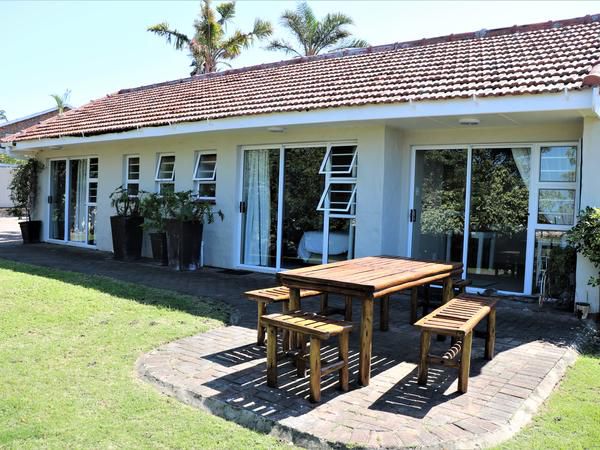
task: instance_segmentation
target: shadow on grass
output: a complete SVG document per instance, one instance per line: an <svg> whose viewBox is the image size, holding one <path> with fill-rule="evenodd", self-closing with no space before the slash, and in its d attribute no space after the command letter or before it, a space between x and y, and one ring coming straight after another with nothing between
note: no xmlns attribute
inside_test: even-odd
<svg viewBox="0 0 600 450"><path fill-rule="evenodd" d="M227 304L204 297L197 297L118 280L103 276L83 274L76 272L72 272L16 262L0 258L0 268L28 275L43 277L81 287L98 291L109 295L136 302L141 304L182 311L195 316L199 316L221 321L226 323L232 311Z"/></svg>

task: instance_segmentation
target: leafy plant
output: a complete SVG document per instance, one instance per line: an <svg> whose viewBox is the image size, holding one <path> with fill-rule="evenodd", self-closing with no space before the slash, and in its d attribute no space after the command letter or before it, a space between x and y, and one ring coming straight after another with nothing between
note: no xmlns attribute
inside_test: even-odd
<svg viewBox="0 0 600 450"><path fill-rule="evenodd" d="M210 0L203 0L201 6L199 17L194 22L195 33L192 37L172 28L165 22L154 25L148 28L149 31L165 38L168 44L172 43L177 50L188 48L193 59L192 64L193 70L191 75L214 72L218 70L218 64L228 65L225 60L231 60L240 55L242 50L250 47L253 42L270 36L272 32L271 23L256 18L252 31L245 33L237 30L230 36L225 36L226 27L235 16L235 2L221 3L213 10Z"/></svg>
<svg viewBox="0 0 600 450"><path fill-rule="evenodd" d="M140 192L140 213L143 218L144 216L144 223L142 226L145 230L155 232L165 232L165 217L166 213L165 206L165 197L156 193Z"/></svg>
<svg viewBox="0 0 600 450"><path fill-rule="evenodd" d="M221 210L214 212L210 203L198 200L195 196L192 191L171 192L163 195L164 207L164 212L163 217L166 219L173 219L184 222L189 221L198 221L202 223L213 223L215 219L215 214L222 220L225 218Z"/></svg>
<svg viewBox="0 0 600 450"><path fill-rule="evenodd" d="M140 197L129 195L127 188L124 186L118 186L110 195L111 205L116 211L116 216L140 216Z"/></svg>
<svg viewBox="0 0 600 450"><path fill-rule="evenodd" d="M0 153L0 164L21 164L25 161L19 160L8 155L3 153Z"/></svg>
<svg viewBox="0 0 600 450"><path fill-rule="evenodd" d="M57 107L59 115L63 113L65 108L68 104L68 100L70 96L71 92L68 88L62 95L54 94L50 94L51 97L55 100Z"/></svg>
<svg viewBox="0 0 600 450"><path fill-rule="evenodd" d="M351 38L351 33L345 27L354 23L350 17L342 13L329 13L321 20L316 18L312 9L306 2L299 2L295 10L286 10L281 17L282 24L291 33L298 45L296 46L282 39L276 39L270 42L268 49L293 54L297 56L312 56L327 51L332 51L348 48L358 48L367 47L368 43L364 40Z"/></svg>
<svg viewBox="0 0 600 450"><path fill-rule="evenodd" d="M575 292L575 283L574 276L576 269L576 251L573 247L569 246L562 247L559 245L551 248L549 255L547 271L548 283L548 293L550 297L555 298L573 300Z"/></svg>
<svg viewBox="0 0 600 450"><path fill-rule="evenodd" d="M579 213L578 223L572 229L568 231L567 236L568 242L575 248L577 252L586 257L590 260L598 272L598 276L591 276L587 283L592 286L600 286L600 208L587 207Z"/></svg>
<svg viewBox="0 0 600 450"><path fill-rule="evenodd" d="M42 163L34 158L30 158L26 163L18 165L12 172L13 177L9 186L10 194L10 198L14 206L9 209L9 214L18 217L26 217L28 221L31 221L31 214L35 207L38 190L38 179L39 173L44 167Z"/></svg>

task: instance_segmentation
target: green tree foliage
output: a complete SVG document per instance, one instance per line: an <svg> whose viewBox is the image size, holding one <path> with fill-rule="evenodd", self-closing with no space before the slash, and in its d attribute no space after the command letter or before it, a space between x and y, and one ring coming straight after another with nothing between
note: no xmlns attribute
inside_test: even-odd
<svg viewBox="0 0 600 450"><path fill-rule="evenodd" d="M9 209L9 213L16 217L26 217L28 221L31 221L31 215L35 206L38 192L38 177L39 173L43 168L43 164L35 158L31 158L26 163L18 165L13 171L13 177L9 185L10 194L10 198L13 203L13 207Z"/></svg>
<svg viewBox="0 0 600 450"><path fill-rule="evenodd" d="M71 92L68 88L62 95L54 94L50 94L50 95L54 100L58 109L58 113L61 114L63 113L65 108L68 104L68 102Z"/></svg>
<svg viewBox="0 0 600 450"><path fill-rule="evenodd" d="M592 276L587 283L593 286L600 286L600 208L586 207L579 215L578 222L567 234L567 238L570 244L575 248L577 252L588 258L599 272L598 276Z"/></svg>
<svg viewBox="0 0 600 450"><path fill-rule="evenodd" d="M12 157L6 154L2 153L0 153L0 164L20 164L24 162L22 161Z"/></svg>
<svg viewBox="0 0 600 450"><path fill-rule="evenodd" d="M298 56L313 56L328 51L350 48L358 48L367 47L368 43L364 40L352 38L351 33L346 27L354 23L350 17L342 13L329 13L321 20L316 18L312 9L305 1L297 4L296 10L286 10L281 17L281 23L291 34L295 41L295 45L283 39L272 40L267 48L276 51L280 51Z"/></svg>
<svg viewBox="0 0 600 450"><path fill-rule="evenodd" d="M165 22L148 27L148 31L165 38L168 44L173 44L176 50L188 49L192 58L192 70L191 75L214 72L218 70L220 64L228 66L226 61L231 60L240 55L243 49L249 48L255 41L269 37L272 33L271 23L256 18L252 31L245 33L239 30L234 31L230 36L225 35L227 26L235 16L235 2L221 3L213 9L210 0L203 0L201 6L199 17L194 22L194 36L189 36L171 27Z"/></svg>
<svg viewBox="0 0 600 450"><path fill-rule="evenodd" d="M5 110L1 109L0 110L0 120L5 121L7 120L6 114Z"/></svg>

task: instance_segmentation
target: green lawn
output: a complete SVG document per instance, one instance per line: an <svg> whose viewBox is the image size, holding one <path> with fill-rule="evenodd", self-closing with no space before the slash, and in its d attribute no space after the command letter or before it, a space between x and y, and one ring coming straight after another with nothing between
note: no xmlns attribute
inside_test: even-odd
<svg viewBox="0 0 600 450"><path fill-rule="evenodd" d="M588 347L577 361L573 367L569 369L564 380L529 426L524 429L513 439L498 448L505 449L600 449L600 350L597 344Z"/></svg>
<svg viewBox="0 0 600 450"><path fill-rule="evenodd" d="M224 306L210 301L118 282L104 278L52 270L0 260L0 448L271 448L280 445L275 439L248 430L182 404L159 393L136 378L134 363L140 355L164 343L221 325L228 315Z"/></svg>

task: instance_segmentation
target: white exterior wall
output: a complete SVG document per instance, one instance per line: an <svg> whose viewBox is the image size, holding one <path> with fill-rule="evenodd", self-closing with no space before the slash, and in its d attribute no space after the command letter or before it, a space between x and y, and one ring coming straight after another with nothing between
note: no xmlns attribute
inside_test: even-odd
<svg viewBox="0 0 600 450"><path fill-rule="evenodd" d="M0 208L5 208L12 207L12 203L9 195L10 193L8 187L12 179L12 170L17 166L10 164L0 164Z"/></svg>
<svg viewBox="0 0 600 450"><path fill-rule="evenodd" d="M110 193L124 182L124 155L140 155L141 173L140 190L155 191L154 178L158 153L172 152L176 154L176 190L193 189L192 174L196 150L217 150L217 188L215 209L224 211L225 219L206 226L204 236L205 264L220 267L235 267L239 262L239 252L240 220L239 205L241 189L241 147L245 145L279 144L305 142L322 142L348 140L356 140L359 148L359 163L358 181L360 193L357 197L357 223L356 256L382 253L383 232L382 228L383 204L383 180L381 175L384 165L384 142L385 128L382 124L369 126L307 127L290 129L282 133L271 133L265 130L211 133L171 137L72 145L59 150L44 150L37 154L46 166L40 178L41 187L36 217L46 222L48 215L48 206L46 200L49 194L49 158L95 156L99 157L99 181L97 203L97 223L96 227L97 249L112 251L112 242L109 218L113 213L109 199ZM43 233L47 233L48 228L46 223Z"/></svg>
<svg viewBox="0 0 600 450"><path fill-rule="evenodd" d="M595 207L600 207L600 178L599 174L600 164L600 119L592 117L584 118L583 131L581 175L580 200L580 210L588 206ZM590 276L598 276L598 270L585 258L578 254L576 281L577 286L576 299L578 301L591 303L591 312L597 313L600 311L599 288L587 285Z"/></svg>

